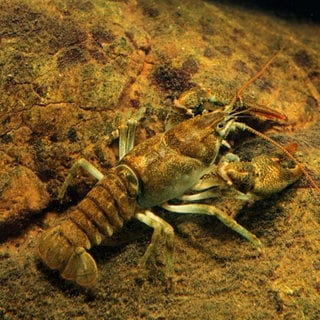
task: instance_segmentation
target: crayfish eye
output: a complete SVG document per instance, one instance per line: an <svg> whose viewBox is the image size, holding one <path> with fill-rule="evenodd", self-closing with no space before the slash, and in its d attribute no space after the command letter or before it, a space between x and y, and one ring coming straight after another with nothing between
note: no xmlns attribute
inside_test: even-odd
<svg viewBox="0 0 320 320"><path fill-rule="evenodd" d="M225 137L228 133L228 129L227 131L228 126L228 122L224 121L219 122L216 126L216 133L222 137Z"/></svg>
<svg viewBox="0 0 320 320"><path fill-rule="evenodd" d="M217 125L217 129L220 130L222 130L225 126L225 122L219 122Z"/></svg>

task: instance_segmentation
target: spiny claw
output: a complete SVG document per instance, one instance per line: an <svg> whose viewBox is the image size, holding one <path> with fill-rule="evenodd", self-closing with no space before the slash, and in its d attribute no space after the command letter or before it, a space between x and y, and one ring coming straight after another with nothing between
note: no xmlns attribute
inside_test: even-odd
<svg viewBox="0 0 320 320"><path fill-rule="evenodd" d="M261 155L256 157L255 157L249 162L241 161L243 162L222 162L219 166L218 173L224 180L229 181L240 191L245 193L249 192L258 196L262 196L272 194L281 191L291 184L298 180L303 173L298 165L293 168L287 168L281 165L278 160L276 160L266 155Z"/></svg>

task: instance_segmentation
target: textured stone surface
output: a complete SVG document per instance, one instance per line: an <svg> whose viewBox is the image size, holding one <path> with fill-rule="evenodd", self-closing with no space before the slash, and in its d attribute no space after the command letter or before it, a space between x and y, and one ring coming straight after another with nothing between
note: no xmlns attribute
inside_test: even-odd
<svg viewBox="0 0 320 320"><path fill-rule="evenodd" d="M46 190L45 185L30 169L22 166L18 166L8 172L0 174L1 179L0 194L1 201L0 202L0 229L2 230L1 237L2 239L4 235L10 235L10 231L19 231L19 222L21 223L31 214L39 212L49 204L49 195Z"/></svg>
<svg viewBox="0 0 320 320"><path fill-rule="evenodd" d="M307 21L279 17L251 6L241 7L211 1L177 0L171 1L127 0L123 1L87 0L48 1L2 0L0 7L0 215L5 236L0 247L0 317L7 319L35 318L44 319L96 318L129 319L320 319L319 196L309 190L309 184L304 181L285 192L240 211L238 221L262 239L265 246L263 254L259 254L244 240L211 218L165 214L166 218L176 229L175 293L167 293L162 256L156 267L152 266L146 271L134 270L150 239L150 230L136 222L130 223L118 237L120 246L95 248L92 253L97 261L100 273L99 283L92 291L85 291L61 280L57 273L47 270L36 257L37 233L65 215L67 208L56 204L56 196L69 167L80 157L84 157L103 170L116 164L117 144L105 145L103 137L114 130L125 115L146 106L146 111L137 133L137 142L164 130L166 116L176 112L172 101L186 90L196 85L210 88L219 100L228 102L245 81L252 77L279 48L284 48L275 61L258 80L246 89L242 98L246 105L265 105L287 114L288 122L276 124L268 134L285 135L284 145L294 140L298 142L297 157L316 179L319 175L319 103L320 99L319 38L320 26ZM69 193L69 197L74 203L80 200L93 182L80 173ZM280 154L256 142L244 144L241 136L232 138L239 154L247 156L256 150ZM251 121L253 126L267 128L272 127L260 121ZM38 216L29 221L30 216L43 211L44 220ZM21 236L12 236L16 230Z"/></svg>

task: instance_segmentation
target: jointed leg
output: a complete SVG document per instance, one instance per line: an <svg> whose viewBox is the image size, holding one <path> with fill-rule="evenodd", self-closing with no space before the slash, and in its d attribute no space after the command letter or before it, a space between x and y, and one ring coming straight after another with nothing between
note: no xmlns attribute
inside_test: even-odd
<svg viewBox="0 0 320 320"><path fill-rule="evenodd" d="M119 160L120 160L133 148L135 132L136 131L137 121L134 119L129 118L131 119L128 119L126 125L121 125L119 128Z"/></svg>
<svg viewBox="0 0 320 320"><path fill-rule="evenodd" d="M119 160L133 148L134 140L135 133L137 124L137 120L139 120L144 112L143 108L136 114L135 118L131 118L127 120L127 124L120 126L118 132L112 132L109 138L115 139L115 138L119 137ZM60 192L58 196L59 201L62 201L67 189L71 182L74 178L80 166L87 171L98 180L102 179L104 175L94 166L89 162L83 158L80 158L71 168L67 177L64 182Z"/></svg>
<svg viewBox="0 0 320 320"><path fill-rule="evenodd" d="M154 232L152 236L151 242L147 248L145 253L140 261L140 264L145 265L149 258L154 254L159 241L161 236L165 236L166 252L166 264L167 274L168 278L172 278L174 272L173 268L174 260L174 231L172 226L165 221L148 210L143 213L137 213L135 216L138 220L144 223L154 229Z"/></svg>
<svg viewBox="0 0 320 320"><path fill-rule="evenodd" d="M125 125L121 125L119 128L119 159L121 159L133 148L135 135L136 127L138 122L143 116L146 110L146 109L142 107L135 113L128 118Z"/></svg>
<svg viewBox="0 0 320 320"><path fill-rule="evenodd" d="M221 210L211 205L201 204L193 204L175 205L163 204L162 207L167 210L172 212L192 214L202 214L215 216L219 220L228 227L235 231L245 238L258 248L263 246L262 245L261 241L253 234L239 224L231 217L227 214Z"/></svg>
<svg viewBox="0 0 320 320"><path fill-rule="evenodd" d="M104 175L93 165L89 162L83 158L80 158L79 160L74 163L70 170L68 175L65 180L63 184L60 192L58 196L59 201L62 201L63 198L67 189L71 182L74 178L77 173L77 172L80 167L87 171L88 172L98 180L102 179Z"/></svg>

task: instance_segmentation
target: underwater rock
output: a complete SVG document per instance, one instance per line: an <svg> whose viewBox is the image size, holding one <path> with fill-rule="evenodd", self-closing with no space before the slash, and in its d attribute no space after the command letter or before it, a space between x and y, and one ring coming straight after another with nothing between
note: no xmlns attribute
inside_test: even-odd
<svg viewBox="0 0 320 320"><path fill-rule="evenodd" d="M1 199L0 204L0 232L3 236L4 231L4 227L6 227L5 233L9 235L11 225L15 232L17 231L17 223L22 221L39 212L47 206L49 201L49 195L45 188L45 184L41 182L39 178L29 169L23 166L17 166L17 167L8 172L0 174L0 195Z"/></svg>

